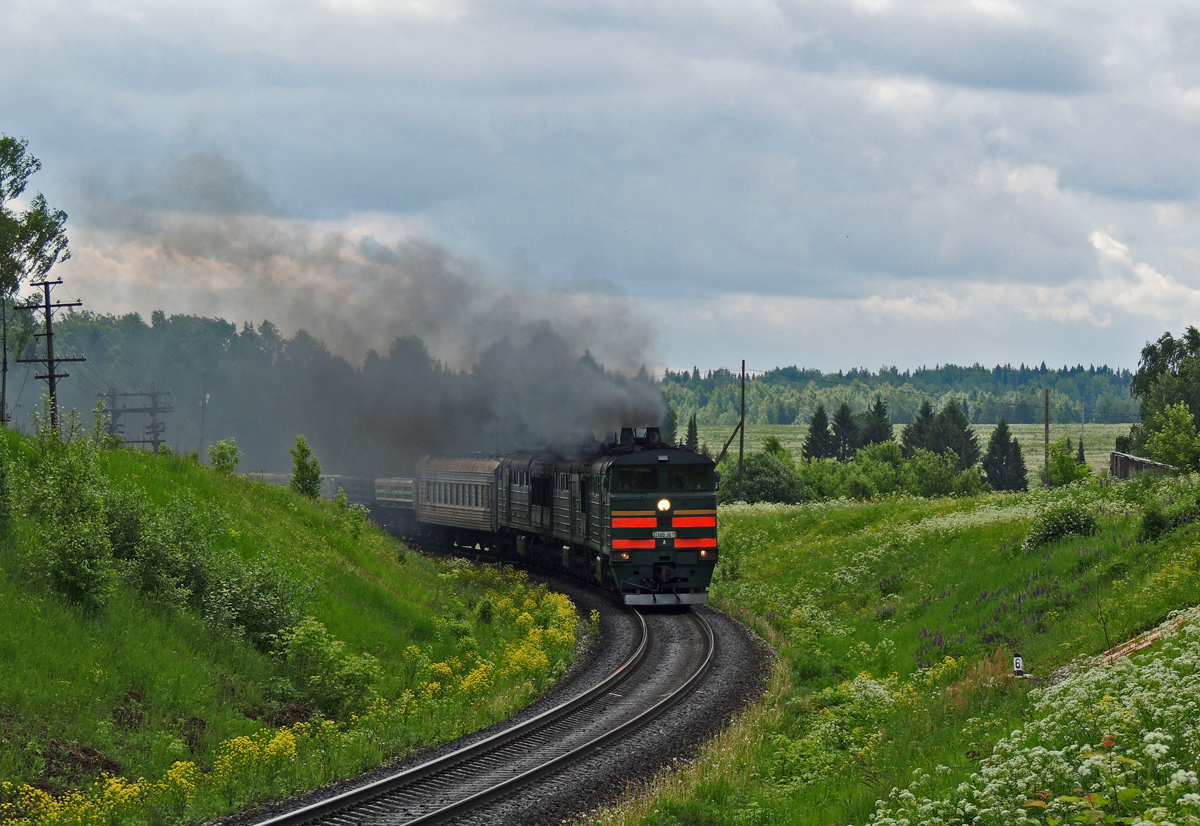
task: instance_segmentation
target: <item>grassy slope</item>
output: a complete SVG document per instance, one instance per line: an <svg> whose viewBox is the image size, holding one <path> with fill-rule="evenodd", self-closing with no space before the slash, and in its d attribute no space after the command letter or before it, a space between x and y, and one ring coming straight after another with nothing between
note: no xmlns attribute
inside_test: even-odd
<svg viewBox="0 0 1200 826"><path fill-rule="evenodd" d="M162 610L121 585L104 613L89 617L49 590L37 573L37 543L28 520L20 520L0 550L0 739L0 780L13 784L0 791L0 805L24 782L53 793L82 788L103 773L156 780L176 761L190 761L209 772L220 749L234 737L272 731L280 721L279 685L286 672L281 661L185 612ZM335 521L331 504L304 500L285 489L219 474L188 460L130 451L104 452L105 473L115 482L135 485L159 505L181 496L225 517L225 529L217 541L246 559L264 560L311 588L303 612L318 618L349 652L367 652L378 658L383 672L378 694L392 699L413 690L413 703L428 700L404 731L372 736L372 751L390 753L448 738L511 713L564 664L533 659L537 667L500 675L507 648L524 640L515 609L493 611L484 623L472 615L458 579L416 553L401 559L396 541L372 528L356 539ZM496 663L478 674L495 685L485 701L453 694L472 663ZM431 675L443 661L459 672L444 671L439 697L432 697ZM469 636L449 632L446 621L456 613L469 625ZM13 449L23 444L8 432Z"/></svg>
<svg viewBox="0 0 1200 826"><path fill-rule="evenodd" d="M1140 502L1177 497L1165 481L1160 490L1143 484L1084 485L1061 491L934 501L906 500L861 504L839 503L798 506L734 506L721 511L723 581L713 587L714 603L749 622L774 644L781 657L765 701L705 752L697 765L660 779L653 794L603 816L601 822L803 824L864 823L890 789L908 787L916 771L942 767L929 782L948 795L978 767L1003 735L1019 727L1030 713L1030 682L1010 680L1012 654L1020 650L1030 671L1043 676L1076 657L1094 654L1161 621L1169 611L1195 604L1200 590L1200 541L1191 527L1153 544L1136 542ZM1079 501L1100 518L1100 533L1027 552L1019 546L1035 515L1061 500Z"/></svg>

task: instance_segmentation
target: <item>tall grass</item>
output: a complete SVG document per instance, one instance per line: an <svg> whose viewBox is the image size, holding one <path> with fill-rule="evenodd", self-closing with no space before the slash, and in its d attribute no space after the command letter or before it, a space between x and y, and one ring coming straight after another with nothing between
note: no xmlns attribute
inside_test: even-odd
<svg viewBox="0 0 1200 826"><path fill-rule="evenodd" d="M504 718L554 681L569 662L575 639L574 608L563 598L528 584L520 573L433 563L376 530L351 525L333 503L313 502L280 488L216 473L187 459L120 450L95 451L110 521L118 489L142 498L150 515L137 524L154 533L155 555L132 558L108 557L109 586L103 603L82 604L47 575L43 562L44 518L23 492L0 545L0 800L0 823L192 823L337 779ZM12 463L26 481L41 461L37 443L2 432ZM249 633L255 622L291 616L302 620L259 635ZM247 615L246 600L263 602L261 615ZM157 565L149 579L133 573L137 565ZM184 533L159 534L174 525ZM208 566L189 572L189 562Z"/></svg>
<svg viewBox="0 0 1200 826"><path fill-rule="evenodd" d="M1196 480L1186 478L1118 484L1083 483L1051 492L995 494L962 500L899 499L863 504L836 502L797 506L733 506L721 509L721 561L712 594L715 603L744 618L774 644L782 657L763 700L704 752L697 765L664 774L651 794L600 815L598 823L784 824L961 822L1006 823L1026 818L1051 824L1068 816L1093 817L1070 800L1043 809L1034 789L1014 781L1003 812L977 820L956 810L965 799L982 809L988 777L1007 776L1036 743L1029 720L1045 716L1054 702L1039 692L1057 669L1155 626L1172 611L1194 604L1200 591L1200 538L1188 523L1155 542L1138 542L1142 510L1150 502L1186 502L1195 516ZM1030 551L1022 543L1040 514L1066 505L1094 514L1100 530L1092 536L1069 536ZM1172 747L1179 771L1195 771L1200 737L1176 732ZM1096 741L1057 738L1057 749L1076 742L1067 759L1084 758ZM1147 716L1121 733L1127 745L1156 726ZM1034 679L1013 679L1012 656L1019 651ZM1049 787L1054 800L1088 784ZM1171 771L1160 778L1159 803L1169 791ZM1131 816L1131 803L1119 811L1113 802L1105 815ZM1185 711L1192 721L1180 729L1195 733L1200 714ZM1191 811L1171 798L1175 818Z"/></svg>

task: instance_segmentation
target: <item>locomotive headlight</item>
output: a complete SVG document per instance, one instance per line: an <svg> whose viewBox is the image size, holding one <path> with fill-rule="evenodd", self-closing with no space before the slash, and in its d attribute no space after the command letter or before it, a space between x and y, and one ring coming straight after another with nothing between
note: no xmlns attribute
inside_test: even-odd
<svg viewBox="0 0 1200 826"><path fill-rule="evenodd" d="M630 560L631 556L630 551L621 551L616 553L616 555L619 560L626 561Z"/></svg>
<svg viewBox="0 0 1200 826"><path fill-rule="evenodd" d="M698 552L701 559L706 559L710 557L713 553L708 549L702 549Z"/></svg>
<svg viewBox="0 0 1200 826"><path fill-rule="evenodd" d="M665 498L660 500L657 504L657 510L664 512L671 510L671 501Z"/></svg>

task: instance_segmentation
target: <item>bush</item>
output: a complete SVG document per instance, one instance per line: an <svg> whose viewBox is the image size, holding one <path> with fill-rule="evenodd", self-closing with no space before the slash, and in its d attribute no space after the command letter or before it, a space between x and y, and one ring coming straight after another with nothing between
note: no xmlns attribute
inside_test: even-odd
<svg viewBox="0 0 1200 826"><path fill-rule="evenodd" d="M231 555L220 561L213 583L204 600L204 616L210 623L226 628L236 636L245 638L261 651L270 651L276 643L277 635L296 624L301 614L300 606L307 595L301 587L284 574L258 562L245 563Z"/></svg>
<svg viewBox="0 0 1200 826"><path fill-rule="evenodd" d="M1165 503L1154 500L1144 506L1137 539L1142 542L1152 542L1188 523L1192 522L1200 511L1200 502L1194 497L1188 497L1179 502Z"/></svg>
<svg viewBox="0 0 1200 826"><path fill-rule="evenodd" d="M1073 536L1092 536L1098 531L1098 523L1094 515L1081 506L1068 503L1053 507L1036 517L1029 533L1022 544L1024 550L1031 551Z"/></svg>
<svg viewBox="0 0 1200 826"><path fill-rule="evenodd" d="M240 460L240 451L234 439L230 437L219 441L208 448L208 454L214 470L225 475L233 475Z"/></svg>
<svg viewBox="0 0 1200 826"><path fill-rule="evenodd" d="M308 617L278 635L279 653L286 664L291 679L299 694L325 714L332 717L362 711L376 697L376 690L382 674L378 661L369 654L354 655L345 650L345 644L330 634L324 625L313 617Z"/></svg>
<svg viewBox="0 0 1200 826"><path fill-rule="evenodd" d="M67 418L62 436L43 420L38 427L40 461L30 483L30 512L37 524L38 542L43 558L34 561L35 565L45 570L53 588L89 611L102 610L110 596L114 574L111 545L104 513L104 498L108 484L99 467L99 447L82 432L77 413Z"/></svg>

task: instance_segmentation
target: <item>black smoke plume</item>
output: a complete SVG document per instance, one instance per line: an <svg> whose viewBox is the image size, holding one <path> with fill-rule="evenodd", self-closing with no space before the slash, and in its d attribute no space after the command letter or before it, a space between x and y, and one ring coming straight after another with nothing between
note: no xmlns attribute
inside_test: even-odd
<svg viewBox="0 0 1200 826"><path fill-rule="evenodd" d="M102 354L89 369L123 371L122 387L134 376L171 389L178 412L207 396L205 433L187 412L175 427L184 449L221 438L234 435L253 467L286 469L286 447L303 432L335 472L374 475L406 472L414 458L426 453L494 451L550 446L566 451L582 439L630 425L658 424L664 412L661 395L650 381L633 377L647 360L654 332L631 299L606 293L535 290L504 282L479 263L414 233L386 244L359 227L325 225L288 218L223 155L199 152L117 186L98 178L87 183L86 244L96 270L109 273L108 290L121 293L117 302L142 311L169 306L140 331L131 319L91 319L110 327L109 336L142 340L143 353ZM205 322L211 317L271 320L251 328ZM169 351L176 355L168 365L159 356Z"/></svg>

